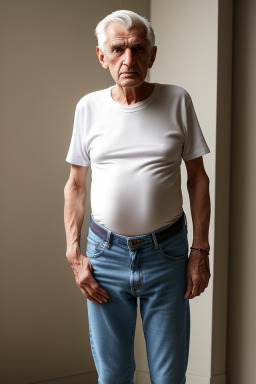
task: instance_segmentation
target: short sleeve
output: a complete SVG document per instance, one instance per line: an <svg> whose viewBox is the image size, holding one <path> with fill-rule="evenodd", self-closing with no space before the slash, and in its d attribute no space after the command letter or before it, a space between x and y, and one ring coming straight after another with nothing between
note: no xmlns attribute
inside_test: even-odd
<svg viewBox="0 0 256 384"><path fill-rule="evenodd" d="M76 107L74 119L73 130L70 144L68 152L66 157L66 161L72 164L88 167L90 164L90 158L86 149L85 135L85 131L84 126L81 110L81 108L78 103Z"/></svg>
<svg viewBox="0 0 256 384"><path fill-rule="evenodd" d="M193 104L191 97L186 109L186 111L183 115L183 122L185 138L182 153L182 157L184 161L192 160L193 159L204 155L210 152L210 150L206 142L199 124Z"/></svg>

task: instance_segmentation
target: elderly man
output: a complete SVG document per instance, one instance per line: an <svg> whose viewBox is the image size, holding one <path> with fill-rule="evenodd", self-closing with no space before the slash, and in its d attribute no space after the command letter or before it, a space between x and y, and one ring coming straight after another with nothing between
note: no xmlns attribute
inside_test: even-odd
<svg viewBox="0 0 256 384"><path fill-rule="evenodd" d="M181 86L146 82L147 71L155 61L157 48L154 44L154 32L147 19L131 11L121 10L109 15L97 25L96 32L98 39L97 54L102 67L109 70L116 85L87 94L76 105L72 138L66 160L72 164L70 176L64 190L65 202L64 215L67 243L66 256L72 267L76 281L87 301L91 349L98 375L98 382L102 384L132 384L135 369L134 352L134 338L137 310L137 298L139 297L151 382L155 384L185 384L189 350L190 323L189 300L201 294L207 286L210 277L208 236L210 216L209 179L204 169L202 156L210 151L202 134L189 93ZM187 185L190 199L193 224L193 241L190 253L188 247L186 217L182 207L180 167L182 158L185 163L188 176ZM86 256L82 255L80 249L80 240L86 194L85 180L89 164L92 172L90 225L88 230Z"/></svg>

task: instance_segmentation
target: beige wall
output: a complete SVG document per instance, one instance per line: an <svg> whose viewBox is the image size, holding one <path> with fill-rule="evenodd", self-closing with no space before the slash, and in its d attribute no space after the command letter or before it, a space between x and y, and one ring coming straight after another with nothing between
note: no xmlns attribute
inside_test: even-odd
<svg viewBox="0 0 256 384"><path fill-rule="evenodd" d="M118 9L132 9L149 17L149 1L123 1L111 0L99 2L79 0L28 1L2 0L0 4L1 84L1 154L2 158L1 217L1 357L0 382L6 384L25 384L74 375L78 375L69 379L62 379L57 382L73 384L97 382L89 341L86 300L76 285L72 270L65 257L65 237L63 219L63 189L68 177L70 166L65 160L71 137L75 107L79 99L88 92L112 85L113 81L109 73L103 70L97 60L94 29L98 21L111 12ZM88 193L81 250L85 250L85 235L88 223L90 202Z"/></svg>
<svg viewBox="0 0 256 384"><path fill-rule="evenodd" d="M151 71L150 80L181 85L189 91L193 99L198 118L211 151L203 160L211 181L212 217L210 230L212 279L208 291L191 302L192 334L187 384L221 384L225 382L227 251L228 217L230 222L229 280L227 372L229 384L251 384L255 376L254 352L256 347L254 289L255 252L253 238L256 223L255 186L255 77L256 3L252 0L237 0L234 5L231 170L230 218L228 207L229 164L230 52L232 4L230 0L211 1L157 0L125 1L98 2L79 0L31 1L2 0L0 6L0 34L2 74L1 83L1 153L2 157L1 242L1 367L0 381L6 384L25 384L46 380L50 383L70 384L97 383L97 378L89 344L86 302L75 282L71 268L65 258L65 239L63 219L63 188L69 173L69 166L65 161L72 130L75 104L85 93L112 85L112 78L98 64L95 51L96 41L94 30L97 22L107 14L117 9L131 9L151 18L156 34L157 60ZM136 384L150 383L141 323L139 315L135 338ZM85 239L90 213L90 177L89 173L81 250L85 252ZM189 218L190 238L192 225L186 188L186 176L184 166L182 171L185 212Z"/></svg>
<svg viewBox="0 0 256 384"><path fill-rule="evenodd" d="M228 337L227 360L228 384L251 384L255 382L256 372L255 356L256 344L256 334L255 330L256 316L255 283L256 259L255 242L256 214L256 205L255 201L256 191L256 174L255 170L256 162L256 115L255 111L256 95L256 52L255 48L256 34L256 2L252 0L236 0L234 4L233 55L233 81L232 104L231 169L231 191L230 238L228 306Z"/></svg>

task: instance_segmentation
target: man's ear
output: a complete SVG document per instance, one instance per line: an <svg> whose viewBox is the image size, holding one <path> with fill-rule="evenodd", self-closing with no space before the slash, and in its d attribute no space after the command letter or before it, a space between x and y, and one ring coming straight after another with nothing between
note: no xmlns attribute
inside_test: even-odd
<svg viewBox="0 0 256 384"><path fill-rule="evenodd" d="M108 64L106 62L104 53L100 50L99 46L96 47L96 52L98 56L99 60L101 64L104 69L108 69Z"/></svg>
<svg viewBox="0 0 256 384"><path fill-rule="evenodd" d="M154 46L153 48L152 46L151 55L148 68L151 68L152 67L156 57L157 47L158 46Z"/></svg>

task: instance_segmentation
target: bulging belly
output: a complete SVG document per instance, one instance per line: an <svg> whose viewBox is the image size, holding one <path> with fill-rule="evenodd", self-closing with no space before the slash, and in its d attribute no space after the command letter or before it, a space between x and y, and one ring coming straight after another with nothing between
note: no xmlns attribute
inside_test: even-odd
<svg viewBox="0 0 256 384"><path fill-rule="evenodd" d="M129 168L113 172L105 172L99 176L92 177L91 194L91 206L94 219L100 224L114 232L126 236L136 236L148 233L170 224L176 220L182 213L182 198L180 182L180 173L173 174L169 171L156 169L155 173L151 167L150 172L146 172L146 167L135 169Z"/></svg>

